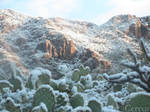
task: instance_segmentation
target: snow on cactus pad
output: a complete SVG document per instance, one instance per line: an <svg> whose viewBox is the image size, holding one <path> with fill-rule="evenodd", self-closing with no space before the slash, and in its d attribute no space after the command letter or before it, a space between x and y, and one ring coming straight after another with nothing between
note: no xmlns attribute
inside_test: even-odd
<svg viewBox="0 0 150 112"><path fill-rule="evenodd" d="M26 86L31 89L36 89L38 85L39 86L42 84L48 84L50 82L51 76L51 72L49 70L41 68L42 67L38 67L36 68L30 72L30 77L28 79Z"/></svg>
<svg viewBox="0 0 150 112"><path fill-rule="evenodd" d="M149 112L150 110L150 94L142 93L136 94L138 93L132 95L134 96L131 98L130 97L128 101L126 101L125 110L126 111L141 112Z"/></svg>
<svg viewBox="0 0 150 112"><path fill-rule="evenodd" d="M48 108L48 112L53 112L54 111L55 103L55 97L53 91L53 89L48 85L44 85L40 86L38 90L36 92L33 98L33 105L32 103L33 107L40 105L41 102L43 102L46 106Z"/></svg>
<svg viewBox="0 0 150 112"><path fill-rule="evenodd" d="M79 106L84 106L84 99L82 95L80 94L76 94L72 96L70 100L70 103L73 108L75 108Z"/></svg>

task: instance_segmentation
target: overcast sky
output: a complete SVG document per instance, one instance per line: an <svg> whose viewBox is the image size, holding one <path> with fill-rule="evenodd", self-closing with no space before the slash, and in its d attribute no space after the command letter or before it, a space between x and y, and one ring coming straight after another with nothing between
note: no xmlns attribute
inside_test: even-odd
<svg viewBox="0 0 150 112"><path fill-rule="evenodd" d="M113 16L120 14L131 14L139 16L143 16L150 15L150 1L148 0L0 0L0 9L13 9L31 16L41 16L46 18L53 17L60 17L68 19L79 20L83 20L96 23L97 24L101 24L105 22Z"/></svg>

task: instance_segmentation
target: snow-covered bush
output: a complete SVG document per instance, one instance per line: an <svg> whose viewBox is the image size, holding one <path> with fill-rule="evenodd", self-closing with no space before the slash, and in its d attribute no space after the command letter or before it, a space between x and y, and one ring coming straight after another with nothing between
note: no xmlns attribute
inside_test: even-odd
<svg viewBox="0 0 150 112"><path fill-rule="evenodd" d="M110 75L104 74L104 78L109 81L109 82L113 84L116 83L122 84L128 82L135 84L144 89L145 91L150 92L150 66L144 64L144 66L142 62L143 61L138 60L136 53L135 53L130 49L128 49L129 53L133 58L134 62L124 62L124 60L121 64L126 67L131 69L133 71L125 73L120 73L112 75L108 76ZM145 56L148 62L149 60L150 62L150 52L147 48L146 45L145 45L143 40L141 40L141 45L140 43L143 53L144 51Z"/></svg>

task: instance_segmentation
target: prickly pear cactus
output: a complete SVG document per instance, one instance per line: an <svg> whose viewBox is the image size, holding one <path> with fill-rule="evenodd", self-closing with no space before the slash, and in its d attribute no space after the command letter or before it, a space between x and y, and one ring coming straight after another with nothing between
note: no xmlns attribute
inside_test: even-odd
<svg viewBox="0 0 150 112"><path fill-rule="evenodd" d="M92 88L93 84L92 82L92 78L91 75L85 75L87 76L82 76L80 80L81 84L83 84L84 85L86 89L88 89Z"/></svg>
<svg viewBox="0 0 150 112"><path fill-rule="evenodd" d="M68 82L67 85L68 85L68 89L67 93L72 96L73 94L72 90L74 86L74 83L72 82Z"/></svg>
<svg viewBox="0 0 150 112"><path fill-rule="evenodd" d="M80 79L81 74L79 70L77 69L78 70L74 70L73 74L72 72L72 77L71 77L73 81L78 82Z"/></svg>
<svg viewBox="0 0 150 112"><path fill-rule="evenodd" d="M12 89L13 87L13 86L9 81L5 80L0 80L0 93L3 93L3 89L5 88L9 88Z"/></svg>
<svg viewBox="0 0 150 112"><path fill-rule="evenodd" d="M5 103L4 104L4 105L7 111L8 110L10 112L21 112L20 105L16 104L15 103L13 99L9 98L7 98Z"/></svg>
<svg viewBox="0 0 150 112"><path fill-rule="evenodd" d="M118 106L114 99L110 94L107 98L107 105L109 106L110 105L114 107L116 109L118 109Z"/></svg>
<svg viewBox="0 0 150 112"><path fill-rule="evenodd" d="M59 108L58 108L56 112L73 112L73 111L72 107L67 105L68 106L63 106Z"/></svg>
<svg viewBox="0 0 150 112"><path fill-rule="evenodd" d="M99 81L93 81L93 87L95 87L99 85Z"/></svg>
<svg viewBox="0 0 150 112"><path fill-rule="evenodd" d="M74 108L75 108L79 106L84 106L84 100L83 96L80 95L80 94L77 94L73 95L70 99L70 105Z"/></svg>
<svg viewBox="0 0 150 112"><path fill-rule="evenodd" d="M48 85L43 85L39 87L39 88L34 95L33 100L33 105L32 103L33 107L40 105L41 102L43 102L46 106L48 108L48 112L53 112L54 111L55 103L55 97L53 91L53 89Z"/></svg>
<svg viewBox="0 0 150 112"><path fill-rule="evenodd" d="M26 87L32 89L36 89L41 85L45 84L49 84L51 77L51 72L49 70L38 67L36 68L30 72L30 78L29 76L28 80L26 84Z"/></svg>
<svg viewBox="0 0 150 112"><path fill-rule="evenodd" d="M54 81L56 80L51 79L53 80L50 80L49 84L54 90L58 90L58 86L56 82Z"/></svg>
<svg viewBox="0 0 150 112"><path fill-rule="evenodd" d="M36 87L37 89L40 85L45 84L49 84L51 78L49 74L42 74L38 76L38 80L36 82Z"/></svg>
<svg viewBox="0 0 150 112"><path fill-rule="evenodd" d="M23 83L21 78L17 76L15 77L11 77L13 78L9 79L9 81L14 87L13 86L13 91L22 90L23 86Z"/></svg>
<svg viewBox="0 0 150 112"><path fill-rule="evenodd" d="M74 112L92 112L92 110L88 107L80 107L80 106L76 108L75 107Z"/></svg>
<svg viewBox="0 0 150 112"><path fill-rule="evenodd" d="M116 92L123 90L122 89L122 85L118 84L113 86L113 91Z"/></svg>
<svg viewBox="0 0 150 112"><path fill-rule="evenodd" d="M145 112L142 110L146 109L145 110L149 108L150 106L150 95L144 94L138 94L136 95L132 98L129 99L129 101L126 101L126 105L127 109L126 107L127 110L124 111L128 111L127 112L132 110L133 111L139 110L137 111L140 112Z"/></svg>
<svg viewBox="0 0 150 112"><path fill-rule="evenodd" d="M79 69L74 70L73 75L72 73L72 77L71 77L74 82L78 82L79 81L81 76L85 76L88 75L89 71L90 71L88 67L84 68L84 66L82 64L79 68Z"/></svg>
<svg viewBox="0 0 150 112"><path fill-rule="evenodd" d="M96 80L101 81L105 80L104 79L102 75L103 74L98 74L96 78Z"/></svg>
<svg viewBox="0 0 150 112"><path fill-rule="evenodd" d="M129 93L132 93L137 91L135 85L134 85L130 83L128 84L127 85L127 89Z"/></svg>
<svg viewBox="0 0 150 112"><path fill-rule="evenodd" d="M67 82L63 81L59 83L58 88L60 92L68 92L69 90L69 85L65 83Z"/></svg>
<svg viewBox="0 0 150 112"><path fill-rule="evenodd" d="M88 103L88 107L93 111L91 112L102 112L102 108L100 103L98 101L94 100L90 100Z"/></svg>
<svg viewBox="0 0 150 112"><path fill-rule="evenodd" d="M62 106L65 106L69 100L68 94L66 93L60 93L60 92L56 94L56 108L58 108Z"/></svg>
<svg viewBox="0 0 150 112"><path fill-rule="evenodd" d="M88 74L90 71L89 67L85 67L82 65L79 67L80 73L82 76L88 75Z"/></svg>
<svg viewBox="0 0 150 112"><path fill-rule="evenodd" d="M48 112L48 110L45 104L43 103L40 104L40 105L33 108L32 111L33 112Z"/></svg>
<svg viewBox="0 0 150 112"><path fill-rule="evenodd" d="M32 89L34 88L32 81L32 75L30 75L25 86L26 87Z"/></svg>
<svg viewBox="0 0 150 112"><path fill-rule="evenodd" d="M77 91L80 92L84 92L85 88L82 84L78 83L77 85L76 83Z"/></svg>

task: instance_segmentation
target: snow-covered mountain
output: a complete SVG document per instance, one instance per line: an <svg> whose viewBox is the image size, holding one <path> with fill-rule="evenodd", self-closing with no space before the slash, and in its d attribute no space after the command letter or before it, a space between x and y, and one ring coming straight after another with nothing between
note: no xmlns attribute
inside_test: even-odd
<svg viewBox="0 0 150 112"><path fill-rule="evenodd" d="M150 16L140 18L133 15L119 15L112 18L104 24L100 26L92 23L81 21L76 21L68 20L61 18L51 18L45 19L41 17L37 18L21 14L12 10L9 9L5 10L0 10L0 72L9 76L10 70L10 63L13 62L21 69L23 73L28 74L28 71L36 67L42 67L48 69L52 72L54 78L59 78L63 74L68 71L77 67L81 64L85 65L90 67L93 72L98 72L102 73L105 72L112 73L116 73L123 69L119 64L120 61L128 57L126 49L129 47L133 48L140 54L139 46L137 42L141 37L145 38L146 42L149 43L150 33Z"/></svg>

